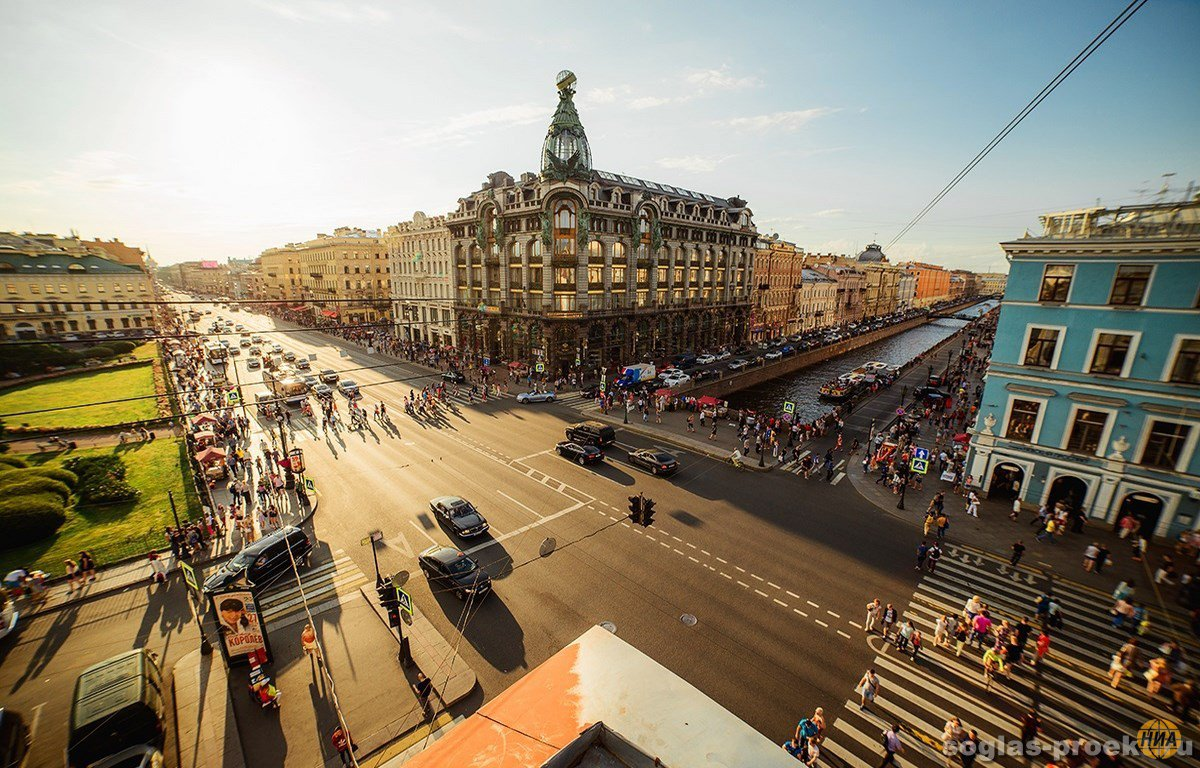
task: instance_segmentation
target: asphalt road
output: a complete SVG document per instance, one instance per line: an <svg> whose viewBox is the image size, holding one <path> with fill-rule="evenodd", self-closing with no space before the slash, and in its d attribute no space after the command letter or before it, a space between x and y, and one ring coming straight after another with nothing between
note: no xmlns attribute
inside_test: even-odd
<svg viewBox="0 0 1200 768"><path fill-rule="evenodd" d="M145 647L159 653L160 661L167 669L182 655L198 648L199 634L184 596L186 587L178 577L162 588L139 587L83 603L70 603L63 609L21 620L17 634L0 642L0 705L20 712L28 718L33 732L33 747L25 768L62 768L67 737L70 708L76 678L87 667L134 648Z"/></svg>
<svg viewBox="0 0 1200 768"><path fill-rule="evenodd" d="M455 408L435 422L405 416L399 402L408 390L437 380L425 369L399 364L347 373L362 385L366 408L382 398L388 405L393 424L324 435L309 421L293 417L296 438L322 499L315 532L333 548L345 549L366 572L372 571L370 551L358 545L369 530L382 529L387 547L379 551L382 571L414 571L409 590L448 640L463 634L458 649L479 675L482 694L463 705L469 709L495 695L597 622L612 621L621 637L670 668L772 739L786 739L799 716L842 702L874 655L856 625L869 598L904 600L913 590L908 529L864 503L848 483L834 486L784 473L757 474L677 449L682 471L668 479L652 477L624 462L626 447L649 447L652 441L623 431L604 464L583 469L556 456L551 448L578 413L562 404L521 406L509 399ZM451 595L432 592L415 567L415 553L434 543L459 545L480 560L496 581L495 593L469 610ZM314 331L267 336L300 355L316 354L313 370L330 367L344 371L383 364L389 360ZM427 500L450 493L473 501L493 525L489 537L459 542L431 516ZM646 531L624 521L626 497L639 491L659 502L655 525ZM203 331L218 313L262 332L276 327L266 316L217 310L198 324ZM261 380L261 372L245 370L245 353L233 359L242 383ZM547 537L556 540L552 555L539 554Z"/></svg>

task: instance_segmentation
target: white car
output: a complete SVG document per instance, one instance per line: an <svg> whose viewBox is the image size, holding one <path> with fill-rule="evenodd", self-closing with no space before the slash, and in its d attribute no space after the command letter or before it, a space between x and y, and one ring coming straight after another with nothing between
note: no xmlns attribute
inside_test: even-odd
<svg viewBox="0 0 1200 768"><path fill-rule="evenodd" d="M663 379L661 383L667 387L672 388L678 387L691 382L692 377L685 373L681 372L677 374Z"/></svg>
<svg viewBox="0 0 1200 768"><path fill-rule="evenodd" d="M705 353L699 356L696 361L699 364L704 365L711 364L717 361L717 357L714 355Z"/></svg>
<svg viewBox="0 0 1200 768"><path fill-rule="evenodd" d="M728 359L732 357L732 353L728 350L723 350L716 354L716 360L724 360Z"/></svg>
<svg viewBox="0 0 1200 768"><path fill-rule="evenodd" d="M528 403L555 402L555 392L524 392L517 395L516 399L518 403Z"/></svg>
<svg viewBox="0 0 1200 768"><path fill-rule="evenodd" d="M728 369L736 371L741 370L751 365L751 361L744 359L737 359L728 364Z"/></svg>
<svg viewBox="0 0 1200 768"><path fill-rule="evenodd" d="M658 374L657 378L661 380L665 380L669 378L683 374L683 370L676 368L665 368Z"/></svg>
<svg viewBox="0 0 1200 768"><path fill-rule="evenodd" d="M776 360L782 358L782 352L777 349L766 352L765 357L768 360Z"/></svg>

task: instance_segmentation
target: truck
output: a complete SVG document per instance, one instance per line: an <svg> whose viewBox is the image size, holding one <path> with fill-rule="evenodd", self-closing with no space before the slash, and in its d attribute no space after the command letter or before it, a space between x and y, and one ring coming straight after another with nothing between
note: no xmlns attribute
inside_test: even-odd
<svg viewBox="0 0 1200 768"><path fill-rule="evenodd" d="M263 380L271 394L276 398L283 399L288 406L299 407L307 399L308 393L307 384L289 369L282 368L263 371Z"/></svg>
<svg viewBox="0 0 1200 768"><path fill-rule="evenodd" d="M211 364L218 365L223 365L228 357L228 351L225 346L217 342L210 342L205 345L206 356Z"/></svg>
<svg viewBox="0 0 1200 768"><path fill-rule="evenodd" d="M623 367L616 381L617 386L629 387L639 383L650 382L655 378L657 372L655 366L649 363L636 364Z"/></svg>

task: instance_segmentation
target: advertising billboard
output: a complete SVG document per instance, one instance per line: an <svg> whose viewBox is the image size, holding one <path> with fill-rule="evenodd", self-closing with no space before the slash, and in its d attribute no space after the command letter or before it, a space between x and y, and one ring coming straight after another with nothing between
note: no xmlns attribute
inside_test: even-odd
<svg viewBox="0 0 1200 768"><path fill-rule="evenodd" d="M218 632L223 653L230 664L247 661L248 656L259 651L269 654L265 632L253 593L248 590L235 590L211 595L211 598L217 619Z"/></svg>

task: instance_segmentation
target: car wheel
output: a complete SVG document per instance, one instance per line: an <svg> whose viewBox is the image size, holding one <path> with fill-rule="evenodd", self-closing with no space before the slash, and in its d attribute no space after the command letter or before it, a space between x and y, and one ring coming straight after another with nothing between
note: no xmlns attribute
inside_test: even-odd
<svg viewBox="0 0 1200 768"><path fill-rule="evenodd" d="M555 398L553 396L546 398L546 402L554 402Z"/></svg>
<svg viewBox="0 0 1200 768"><path fill-rule="evenodd" d="M584 456L580 456L577 460L578 462L581 466L585 465L585 458Z"/></svg>

